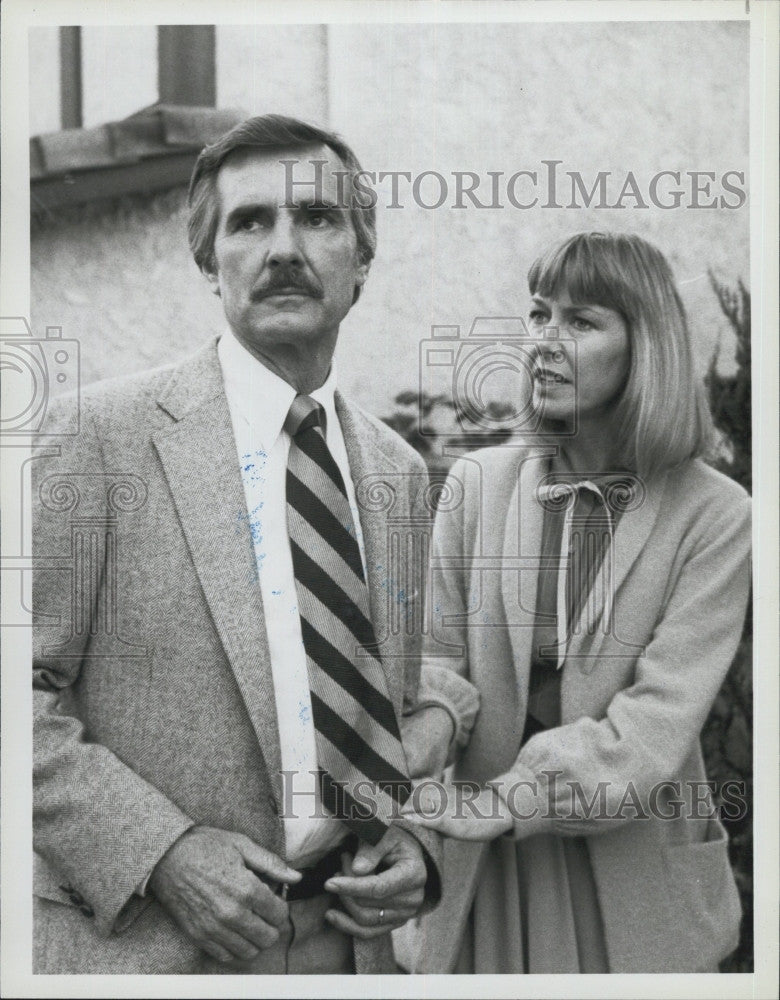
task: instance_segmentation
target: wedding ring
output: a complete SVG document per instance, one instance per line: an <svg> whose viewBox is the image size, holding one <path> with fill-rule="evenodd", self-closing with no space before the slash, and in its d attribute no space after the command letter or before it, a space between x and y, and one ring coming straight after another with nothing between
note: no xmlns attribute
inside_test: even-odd
<svg viewBox="0 0 780 1000"><path fill-rule="evenodd" d="M379 915L379 921L377 921L381 924L383 922L384 918L385 912L384 908L380 908Z"/></svg>

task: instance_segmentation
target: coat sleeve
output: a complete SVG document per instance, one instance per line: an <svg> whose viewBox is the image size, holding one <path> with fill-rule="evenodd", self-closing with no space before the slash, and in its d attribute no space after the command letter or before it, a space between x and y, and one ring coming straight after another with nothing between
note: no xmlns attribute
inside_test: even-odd
<svg viewBox="0 0 780 1000"><path fill-rule="evenodd" d="M438 664L427 662L422 665L421 669L417 704L404 716L407 722L420 720L420 725L425 726L424 709L433 707L445 710L452 721L453 733L447 756L447 764L451 763L454 756L461 749L467 745L479 708L479 691L467 679Z"/></svg>
<svg viewBox="0 0 780 1000"><path fill-rule="evenodd" d="M463 573L459 570L436 574L435 594L432 587L425 594L427 627L422 642L422 657L416 703L405 711L405 728L415 740L426 741L428 732L425 709L433 707L445 709L452 723L452 738L446 750L446 763L451 764L457 755L468 743L479 709L480 702L479 691L467 677L467 664L464 656L447 656L443 661L433 637L439 632L442 618L451 614L461 614L465 609ZM451 509L440 510L436 516L431 545L431 558L434 565L441 556L463 552L463 503ZM443 497L462 495L465 501L466 489L459 489L471 467L468 463L456 463L440 491ZM452 641L465 647L465 635L459 633ZM447 632L448 638L458 630L448 625ZM412 770L413 776L420 777L423 773ZM445 758L445 752L437 755Z"/></svg>
<svg viewBox="0 0 780 1000"><path fill-rule="evenodd" d="M85 692L77 693L86 668L91 626L99 609L84 607L84 621L77 624L80 596L73 575L69 516L62 514L79 494L78 516L100 519L106 515L105 491L97 490L91 499L83 487L87 477L99 481L104 472L100 442L87 407L82 400L80 432L75 405L57 408L48 423L41 456L32 462L33 546L36 568L33 587L33 735L34 849L83 901L85 914L91 907L99 934L106 936L128 924L133 915L134 894L163 854L193 823L179 808L104 746L89 737L77 705L85 703ZM99 663L90 661L90 684L101 684ZM104 589L104 566L92 566Z"/></svg>
<svg viewBox="0 0 780 1000"><path fill-rule="evenodd" d="M683 542L688 548L675 579L669 581L665 605L642 657L637 658L633 683L614 696L601 720L584 716L572 723L537 734L523 746L512 769L490 782L505 799L511 794L517 838L543 831L575 836L604 832L636 815L626 801L627 792L640 809L646 809L652 788L675 777L694 748L706 718L735 654L741 634L750 587L750 499L730 489L727 503L702 511ZM608 822L589 815L584 803L605 804Z"/></svg>

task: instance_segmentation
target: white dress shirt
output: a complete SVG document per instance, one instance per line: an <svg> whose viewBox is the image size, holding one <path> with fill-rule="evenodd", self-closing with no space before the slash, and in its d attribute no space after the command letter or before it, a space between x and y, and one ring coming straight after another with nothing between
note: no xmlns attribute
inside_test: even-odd
<svg viewBox="0 0 780 1000"><path fill-rule="evenodd" d="M287 861L302 868L339 842L347 832L343 824L330 816L324 818L313 772L318 768L307 664L300 621L286 514L286 471L291 437L282 429L296 390L262 364L228 331L219 340L218 352L228 402L247 507L247 526L254 548L270 653L283 771L296 773L292 783L295 818L284 818ZM324 407L327 418L326 438L329 449L342 474L349 499L359 548L365 571L364 545L344 438L335 408L336 371L333 365L324 385L309 395Z"/></svg>

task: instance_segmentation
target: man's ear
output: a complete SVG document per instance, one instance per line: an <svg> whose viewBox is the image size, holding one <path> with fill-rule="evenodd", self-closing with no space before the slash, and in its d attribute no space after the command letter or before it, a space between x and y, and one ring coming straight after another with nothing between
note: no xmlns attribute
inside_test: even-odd
<svg viewBox="0 0 780 1000"><path fill-rule="evenodd" d="M371 261L359 265L357 269L356 284L358 287L362 287L366 282L370 269Z"/></svg>
<svg viewBox="0 0 780 1000"><path fill-rule="evenodd" d="M218 274L215 267L205 264L201 267L201 271L208 283L213 294L219 297L220 295L220 288Z"/></svg>

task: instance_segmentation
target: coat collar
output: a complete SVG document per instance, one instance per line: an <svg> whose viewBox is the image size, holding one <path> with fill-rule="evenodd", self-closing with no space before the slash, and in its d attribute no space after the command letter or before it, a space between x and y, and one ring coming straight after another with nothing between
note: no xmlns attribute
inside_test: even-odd
<svg viewBox="0 0 780 1000"><path fill-rule="evenodd" d="M220 395L224 396L224 388L218 359L217 348L218 338L213 337L193 355L173 367L169 380L158 397L158 405L176 421L180 421L190 413L197 411Z"/></svg>
<svg viewBox="0 0 780 1000"><path fill-rule="evenodd" d="M543 511L536 499L536 487L550 469L550 455L541 449L525 456L522 460L507 511L504 532L505 567L502 572L502 593L518 678L519 690L526 690L531 657L539 561L541 550ZM611 550L613 594L616 598L632 567L646 543L658 516L668 474L662 473L641 487L638 504L619 519ZM592 638L582 628L571 637L567 652L567 663L577 662L580 670L587 675L593 670L607 635L600 621ZM620 643L619 620L612 623L610 634ZM626 652L638 655L634 647L626 645ZM519 615L511 613L513 608L518 609Z"/></svg>
<svg viewBox="0 0 780 1000"><path fill-rule="evenodd" d="M595 632L591 638L583 627L576 631L569 644L566 658L572 662L579 661L578 665L583 673L589 674L594 668L608 636L620 647L624 647L624 654L635 657L641 654L641 650L621 638L619 615L614 613L619 592L630 571L646 544L658 517L667 479L667 472L658 475L646 484L641 483L636 494L636 499L619 519L610 550L613 603L612 621L606 622L602 619L595 623Z"/></svg>

